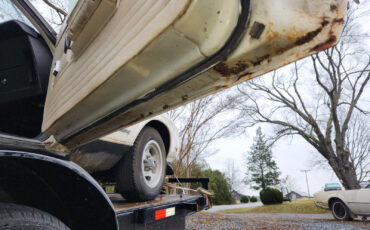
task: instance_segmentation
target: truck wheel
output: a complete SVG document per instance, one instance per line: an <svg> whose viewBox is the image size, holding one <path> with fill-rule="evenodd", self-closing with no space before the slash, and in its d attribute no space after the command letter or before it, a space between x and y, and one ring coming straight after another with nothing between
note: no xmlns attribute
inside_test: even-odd
<svg viewBox="0 0 370 230"><path fill-rule="evenodd" d="M144 201L153 200L160 193L164 180L166 168L166 153L163 141L159 133L153 128L149 127L145 127L136 139L134 144L121 160L118 165L116 177L117 186L118 190L125 199L132 201Z"/></svg>
<svg viewBox="0 0 370 230"><path fill-rule="evenodd" d="M60 220L53 216L47 213L37 209L21 205L0 203L0 230L61 230L71 230L67 226L63 224Z"/></svg>
<svg viewBox="0 0 370 230"><path fill-rule="evenodd" d="M349 210L343 202L339 200L335 200L331 206L332 213L335 219L344 221L352 219L351 218Z"/></svg>

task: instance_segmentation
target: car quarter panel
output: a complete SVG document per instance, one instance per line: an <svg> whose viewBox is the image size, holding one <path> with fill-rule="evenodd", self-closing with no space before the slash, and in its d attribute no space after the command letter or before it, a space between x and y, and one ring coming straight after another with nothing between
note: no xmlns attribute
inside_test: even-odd
<svg viewBox="0 0 370 230"><path fill-rule="evenodd" d="M361 189L357 190L351 190L343 191L343 195L345 200L346 198L346 203L351 210L356 214L362 214L369 215L370 217L370 190L368 189Z"/></svg>
<svg viewBox="0 0 370 230"><path fill-rule="evenodd" d="M162 115L143 121L128 127L121 130L105 136L99 139L101 140L109 142L121 144L129 146L132 146L134 143L141 130L151 122L155 121L159 122L164 125L169 133L169 146L167 156L167 161L172 162L176 159L177 154L178 150L178 131L175 125L171 119L167 115L163 114Z"/></svg>
<svg viewBox="0 0 370 230"><path fill-rule="evenodd" d="M264 0L240 0L241 9L236 14L231 12L227 28L234 27L235 31L239 31L239 20L235 23L235 15L239 16L241 22L242 33L235 39L220 41L219 44L225 44L215 55L217 61L208 63L214 56L209 56L205 50L213 50L204 46L202 49L197 40L209 41L206 36L200 37L189 35L184 25L180 31L176 22L154 40L133 58L110 76L103 76L105 80L91 81L87 84L97 84L85 93L85 97L80 97L81 92L72 96L74 101L69 101L69 105L57 103L69 99L50 95L51 91L63 96L67 95L56 88L57 80L50 85L56 89L49 89L47 103L45 110L45 121L43 125L43 131L54 136L56 141L69 148L78 146L118 129L132 125L148 117L158 114L196 99L222 90L285 65L299 59L326 49L336 44L339 39L343 27L347 4L347 0ZM207 33L214 28L206 26L207 21L189 21L195 26L194 33ZM191 14L192 4L201 6L200 1L192 1L190 5L179 20L186 18L187 13ZM213 13L220 16L227 11L212 9ZM105 57L102 55L93 62L105 63ZM222 27L226 21L218 19L217 24ZM216 1L210 1L209 5L213 6ZM69 82L67 87L76 87ZM90 71L82 67L79 71ZM222 57L217 56L218 52L222 53ZM230 49L229 43L235 44ZM131 90L125 90L121 87L126 87ZM223 53L224 48L229 52ZM226 28L223 33L228 34ZM105 84L98 87L100 83ZM192 19L198 17L188 17Z"/></svg>
<svg viewBox="0 0 370 230"><path fill-rule="evenodd" d="M239 12L239 0L192 0L173 1L167 0L134 1L130 0L121 0L114 14L97 36L81 54L75 55L72 49L64 53L64 47L58 47L55 56L54 62L59 61L62 65L56 77L51 75L44 116L43 131L52 134L58 139L68 136L96 120L136 99L144 96L160 85L203 60L209 55L214 53L225 43L235 26ZM65 38L61 37L61 45ZM70 30L67 24L66 32ZM72 40L72 44L76 42Z"/></svg>

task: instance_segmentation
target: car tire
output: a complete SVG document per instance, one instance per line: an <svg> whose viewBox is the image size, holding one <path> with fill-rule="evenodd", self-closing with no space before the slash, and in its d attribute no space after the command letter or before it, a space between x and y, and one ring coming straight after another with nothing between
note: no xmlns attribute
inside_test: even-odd
<svg viewBox="0 0 370 230"><path fill-rule="evenodd" d="M350 210L347 207L343 202L339 200L335 200L331 205L331 210L333 215L335 219L343 221L347 221L352 219L350 214Z"/></svg>
<svg viewBox="0 0 370 230"><path fill-rule="evenodd" d="M46 230L71 230L58 219L50 214L40 210L33 208L21 205L0 203L0 230Z"/></svg>
<svg viewBox="0 0 370 230"><path fill-rule="evenodd" d="M155 199L160 192L163 185L166 169L166 153L163 140L156 129L149 127L144 127L136 139L134 144L117 165L116 180L118 192L127 200L134 201L146 201Z"/></svg>

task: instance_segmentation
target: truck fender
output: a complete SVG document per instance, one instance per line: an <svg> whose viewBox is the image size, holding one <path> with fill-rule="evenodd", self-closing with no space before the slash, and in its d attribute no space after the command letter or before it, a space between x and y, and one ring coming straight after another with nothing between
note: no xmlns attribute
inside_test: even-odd
<svg viewBox="0 0 370 230"><path fill-rule="evenodd" d="M0 150L0 202L20 204L36 208L49 213L58 218L72 229L87 229L91 230L96 229L114 230L118 228L116 215L112 204L105 192L100 186L87 172L77 165L69 161L48 156L27 152Z"/></svg>

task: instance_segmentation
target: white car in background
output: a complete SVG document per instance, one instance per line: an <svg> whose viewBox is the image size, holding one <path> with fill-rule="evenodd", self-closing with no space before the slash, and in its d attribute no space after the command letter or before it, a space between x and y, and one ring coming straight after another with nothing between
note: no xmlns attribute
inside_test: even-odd
<svg viewBox="0 0 370 230"><path fill-rule="evenodd" d="M117 188L124 198L131 200L141 201L154 199L159 193L162 187L168 164L172 162L176 159L178 148L178 132L176 127L172 121L165 115L160 115L115 132L81 147L75 149L71 155L71 160L78 164L98 179L102 177L109 178L116 178Z"/></svg>
<svg viewBox="0 0 370 230"><path fill-rule="evenodd" d="M368 184L361 189L351 190L341 190L323 191L319 192L314 195L314 202L317 207L325 209L331 210L333 215L335 219L340 220L351 220L357 216L361 216L365 218L370 216L370 184Z"/></svg>

